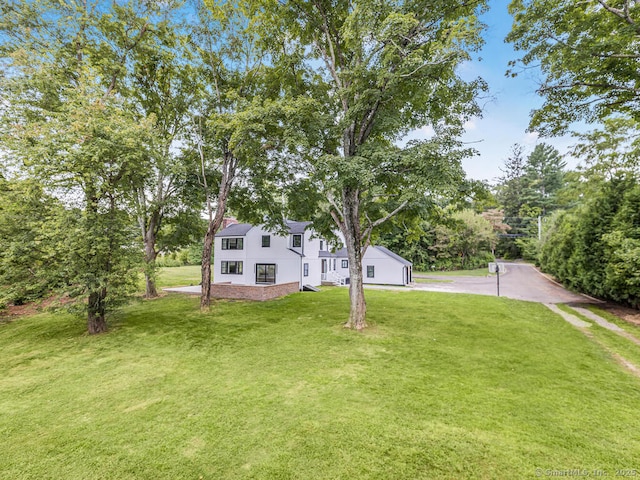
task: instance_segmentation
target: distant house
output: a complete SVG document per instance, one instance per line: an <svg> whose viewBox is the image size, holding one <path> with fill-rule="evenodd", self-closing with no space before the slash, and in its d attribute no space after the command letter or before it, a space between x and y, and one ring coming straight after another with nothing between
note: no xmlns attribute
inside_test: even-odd
<svg viewBox="0 0 640 480"><path fill-rule="evenodd" d="M348 259L344 248L333 252L327 240L317 235L310 227L310 222L288 221L286 234L276 233L259 226L247 224L231 224L216 234L214 245L214 278L213 295L223 297L265 299L301 290L305 287L316 287L325 282L344 285L349 283ZM363 260L363 271L364 283L375 284L406 285L412 282L412 264L398 255L383 247L371 246L366 250ZM271 287L267 288L241 289L240 287Z"/></svg>

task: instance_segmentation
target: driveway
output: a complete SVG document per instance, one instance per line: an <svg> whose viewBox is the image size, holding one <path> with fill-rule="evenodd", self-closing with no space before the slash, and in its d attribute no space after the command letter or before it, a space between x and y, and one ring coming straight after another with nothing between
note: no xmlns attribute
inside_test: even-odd
<svg viewBox="0 0 640 480"><path fill-rule="evenodd" d="M550 280L531 265L519 263L504 263L508 272L500 274L500 296L521 300L533 301L547 304L564 303L601 303L601 302L586 296L568 291L558 284ZM417 290L456 293L463 293L487 295L495 296L497 291L495 275L483 277L445 276L436 276L422 275L416 278L425 278L435 280L434 283L416 283L411 288ZM162 288L166 291L199 295L201 291L200 285L186 287ZM406 290L406 287L395 287L371 285L365 287L375 289L396 289Z"/></svg>
<svg viewBox="0 0 640 480"><path fill-rule="evenodd" d="M600 303L599 301L583 295L571 292L554 282L550 280L531 265L518 263L504 263L508 271L500 274L500 296L516 299L545 303ZM443 292L491 295L495 296L497 291L495 275L484 277L426 276L421 277L444 282L442 283L416 283L414 289Z"/></svg>

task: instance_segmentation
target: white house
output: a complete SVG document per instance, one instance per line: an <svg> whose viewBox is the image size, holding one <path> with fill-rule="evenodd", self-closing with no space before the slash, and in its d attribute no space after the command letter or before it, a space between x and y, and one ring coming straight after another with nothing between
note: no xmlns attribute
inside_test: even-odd
<svg viewBox="0 0 640 480"><path fill-rule="evenodd" d="M287 221L287 234L274 233L262 227L248 224L233 224L216 233L214 245L214 284L257 286L297 283L298 290L302 290L304 286L319 286L323 281L341 284L349 284L348 261L345 248L332 252L329 244L326 239L319 237L310 227L310 222ZM366 251L363 260L364 283L377 284L406 285L412 282L412 263L383 247L370 246Z"/></svg>

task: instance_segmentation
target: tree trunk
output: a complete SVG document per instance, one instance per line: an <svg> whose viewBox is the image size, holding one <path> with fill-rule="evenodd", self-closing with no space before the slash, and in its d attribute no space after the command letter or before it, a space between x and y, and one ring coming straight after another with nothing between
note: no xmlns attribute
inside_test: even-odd
<svg viewBox="0 0 640 480"><path fill-rule="evenodd" d="M363 286L362 263L363 250L362 252L359 210L359 191L353 188L345 187L343 190L343 219L344 217L343 230L349 263L350 284L349 288L350 302L350 312L348 320L344 327L355 329L360 331L366 327L366 305Z"/></svg>
<svg viewBox="0 0 640 480"><path fill-rule="evenodd" d="M105 312L105 301L107 292L106 288L102 288L97 291L94 291L89 294L88 305L88 330L89 334L99 334L107 331L107 326Z"/></svg>
<svg viewBox="0 0 640 480"><path fill-rule="evenodd" d="M106 315L106 307L105 302L107 295L107 287L100 287L93 282L88 282L87 287L89 292L88 299L87 319L88 333L93 334L102 333L107 331ZM85 189L86 207L86 215L87 229L101 224L98 220L98 199L94 185L89 182ZM91 274L103 281L106 281L106 276L109 266L108 262L100 254L96 257L92 257L86 268L89 269Z"/></svg>
<svg viewBox="0 0 640 480"><path fill-rule="evenodd" d="M158 294L156 285L154 275L145 270L145 279L146 289L145 298L154 298L158 296ZM155 264L154 266L155 269ZM155 263L155 259L154 262Z"/></svg>
<svg viewBox="0 0 640 480"><path fill-rule="evenodd" d="M210 304L211 274L211 262L215 230L214 222L210 220L204 241L201 268L201 309L205 310L209 308Z"/></svg>
<svg viewBox="0 0 640 480"><path fill-rule="evenodd" d="M230 151L226 151L222 167L222 177L219 186L215 215L212 215L212 207L208 199L209 223L204 242L201 269L202 276L201 289L201 310L207 310L210 306L211 274L211 261L215 234L222 224L226 210L227 201L235 178L237 160Z"/></svg>
<svg viewBox="0 0 640 480"><path fill-rule="evenodd" d="M145 251L144 255L145 265L145 277L146 289L145 298L154 298L158 296L155 277L157 252L155 248L156 244L156 224L152 215L150 223L144 234L144 245Z"/></svg>

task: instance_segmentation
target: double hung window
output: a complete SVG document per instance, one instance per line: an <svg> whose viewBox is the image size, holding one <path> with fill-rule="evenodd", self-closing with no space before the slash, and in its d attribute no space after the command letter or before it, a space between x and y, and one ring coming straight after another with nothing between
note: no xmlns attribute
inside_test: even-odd
<svg viewBox="0 0 640 480"><path fill-rule="evenodd" d="M222 250L242 250L243 248L243 238L223 238L222 241Z"/></svg>
<svg viewBox="0 0 640 480"><path fill-rule="evenodd" d="M224 274L238 274L238 275L243 273L243 261L221 261L221 273Z"/></svg>

